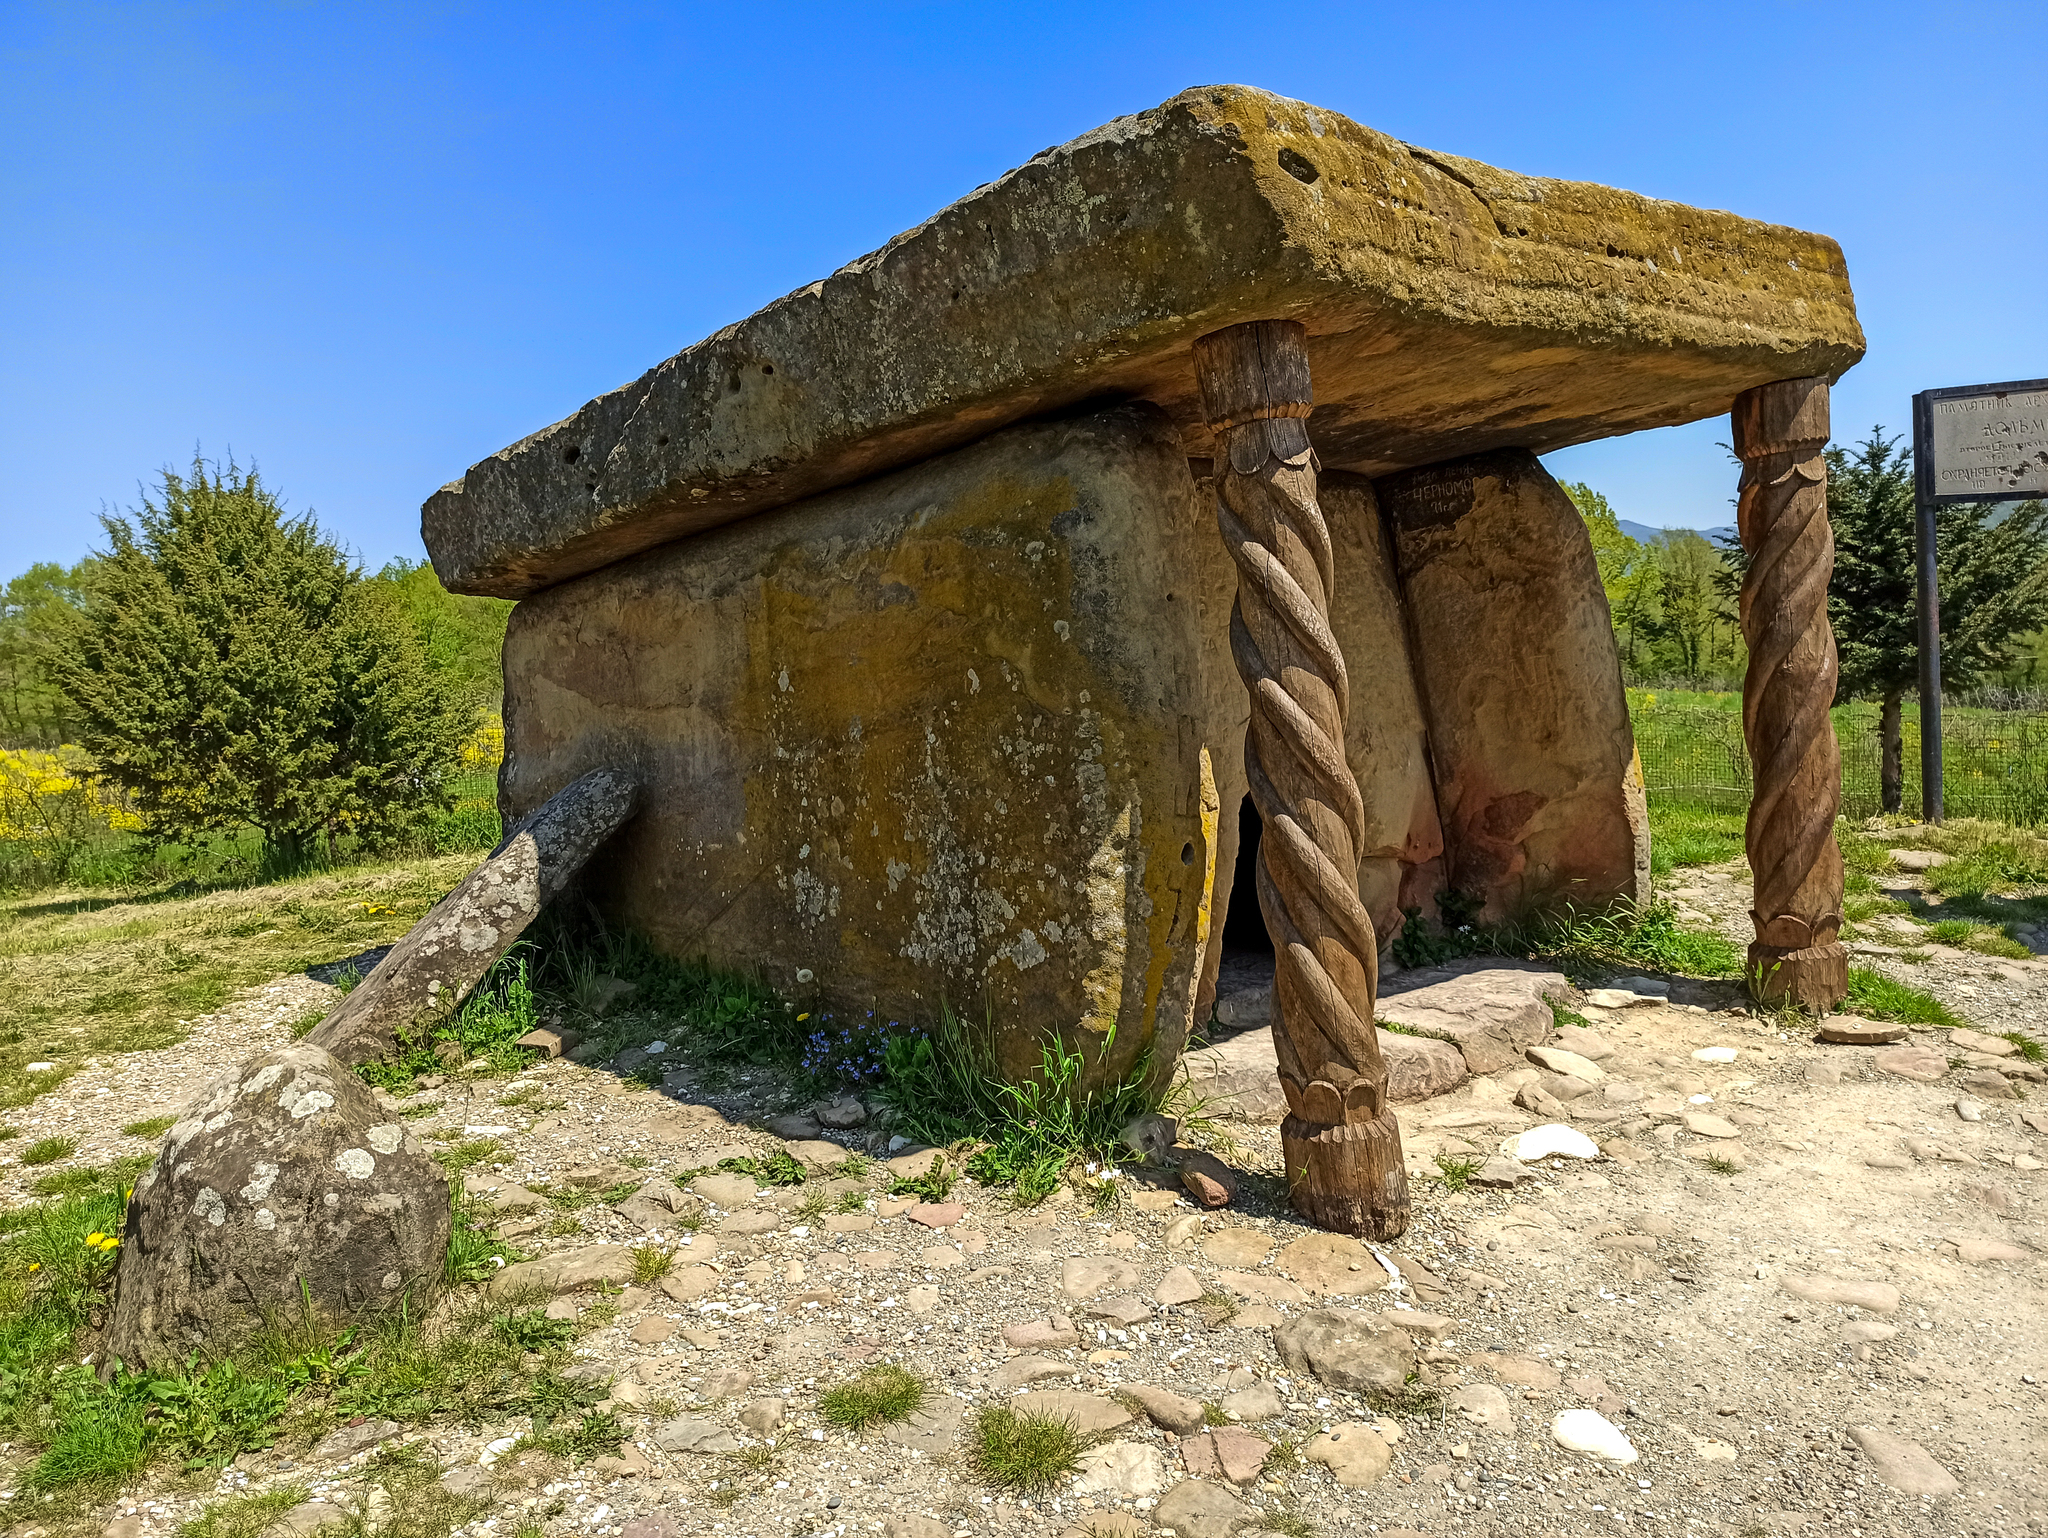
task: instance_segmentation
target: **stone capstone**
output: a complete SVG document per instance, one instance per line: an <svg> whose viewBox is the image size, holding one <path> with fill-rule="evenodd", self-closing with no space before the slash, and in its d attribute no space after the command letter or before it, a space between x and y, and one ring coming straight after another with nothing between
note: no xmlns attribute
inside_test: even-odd
<svg viewBox="0 0 2048 1538"><path fill-rule="evenodd" d="M1195 338L1241 321L1296 314L1310 321L1317 452L1329 467L1376 475L1506 445L1541 454L1566 444L1725 413L1739 391L1774 380L1840 374L1864 351L1841 252L1828 238L1589 184L1528 177L1404 143L1310 104L1239 86L1206 86L1083 135L978 189L885 246L657 365L645 375L483 461L427 501L421 527L438 573L452 590L521 597L626 556L948 450L1008 423L1101 398L1146 398L1161 405L1192 455L1212 453L1189 353Z"/></svg>
<svg viewBox="0 0 2048 1538"><path fill-rule="evenodd" d="M104 1355L135 1367L183 1361L193 1349L220 1350L270 1318L296 1313L305 1301L330 1322L375 1315L440 1280L451 1223L447 1176L401 1121L389 1118L365 1084L326 1051L304 1042L256 1056L211 1087L168 1132L154 1164L136 1182L122 1230L116 1298Z"/></svg>

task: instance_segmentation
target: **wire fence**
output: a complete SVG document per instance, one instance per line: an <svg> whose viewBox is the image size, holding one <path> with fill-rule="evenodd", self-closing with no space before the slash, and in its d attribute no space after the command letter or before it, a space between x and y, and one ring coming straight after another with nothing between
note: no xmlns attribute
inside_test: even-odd
<svg viewBox="0 0 2048 1538"><path fill-rule="evenodd" d="M1945 813L2027 826L2048 825L2048 712L1963 708L1946 710L1943 722L1943 792ZM1739 812L1748 807L1753 785L1739 708L1664 707L1635 703L1630 711L1649 796L1661 803ZM1860 821L1882 811L1880 706L1854 702L1831 711L1842 756L1843 814ZM1917 708L1907 708L1902 721L1902 809L1916 814L1921 803L1920 736Z"/></svg>

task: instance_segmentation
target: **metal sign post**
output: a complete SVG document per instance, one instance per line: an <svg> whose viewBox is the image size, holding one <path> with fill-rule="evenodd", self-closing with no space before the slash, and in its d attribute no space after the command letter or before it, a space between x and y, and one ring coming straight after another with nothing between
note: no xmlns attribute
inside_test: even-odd
<svg viewBox="0 0 2048 1538"><path fill-rule="evenodd" d="M1940 639L1936 528L1936 508L1946 503L2018 501L2048 495L2048 378L1923 391L1912 397L1918 568L1918 609L1923 820L1934 824L1943 821Z"/></svg>

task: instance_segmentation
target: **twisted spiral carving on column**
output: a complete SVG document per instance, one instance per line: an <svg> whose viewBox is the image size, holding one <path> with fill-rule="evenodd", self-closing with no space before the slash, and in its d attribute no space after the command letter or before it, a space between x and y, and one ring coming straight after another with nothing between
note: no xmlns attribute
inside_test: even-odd
<svg viewBox="0 0 2048 1538"><path fill-rule="evenodd" d="M1371 920L1357 892L1357 866L1365 836L1364 807L1343 749L1349 678L1328 618L1334 582L1332 542L1316 496L1316 466L1303 420L1310 406L1298 325L1270 322L1238 327L1197 344L1205 397L1222 442L1216 478L1218 526L1240 576L1229 629L1234 660L1252 700L1245 758L1250 793L1264 824L1256 881L1260 907L1275 947L1276 1052L1283 1089L1296 1118L1324 1126L1377 1120L1386 1109L1386 1079L1373 1024L1377 945Z"/></svg>
<svg viewBox="0 0 2048 1538"><path fill-rule="evenodd" d="M1822 379L1763 386L1737 399L1734 446L1743 463L1738 502L1740 538L1751 559L1740 597L1740 621L1750 654L1744 689L1744 729L1754 769L1754 791L1745 832L1753 880L1754 959L1833 947L1841 925L1842 865L1833 830L1840 803L1840 759L1829 713L1837 685L1837 654L1826 606L1835 548L1826 510L1827 383Z"/></svg>

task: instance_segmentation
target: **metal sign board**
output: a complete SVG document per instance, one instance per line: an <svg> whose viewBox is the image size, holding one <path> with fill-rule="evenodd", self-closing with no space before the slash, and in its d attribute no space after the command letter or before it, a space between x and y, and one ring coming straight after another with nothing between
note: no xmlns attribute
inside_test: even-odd
<svg viewBox="0 0 2048 1538"><path fill-rule="evenodd" d="M2041 379L1924 391L1913 397L1915 464L1919 499L1924 503L2013 501L2048 496L2048 380Z"/></svg>

